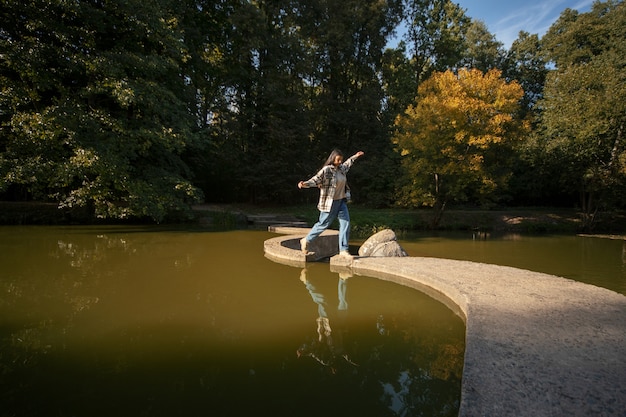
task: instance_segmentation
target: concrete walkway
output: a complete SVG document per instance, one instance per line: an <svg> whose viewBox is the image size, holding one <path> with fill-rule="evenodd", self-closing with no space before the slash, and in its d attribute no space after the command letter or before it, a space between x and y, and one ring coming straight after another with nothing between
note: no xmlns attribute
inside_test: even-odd
<svg viewBox="0 0 626 417"><path fill-rule="evenodd" d="M626 416L626 296L605 289L559 277L515 268L471 262L421 257L371 258L356 257L351 261L331 256L330 270L379 278L418 289L443 302L460 315L466 323L466 343L460 412L461 417L480 416L585 416ZM307 261L298 248L298 241L309 229L269 229L286 235L265 241L265 254L269 259L301 267ZM326 239L338 238L330 232Z"/></svg>

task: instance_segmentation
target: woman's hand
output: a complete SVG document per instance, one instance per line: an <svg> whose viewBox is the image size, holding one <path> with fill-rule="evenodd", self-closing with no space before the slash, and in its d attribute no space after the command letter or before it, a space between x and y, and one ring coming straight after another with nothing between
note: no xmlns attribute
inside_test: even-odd
<svg viewBox="0 0 626 417"><path fill-rule="evenodd" d="M358 151L355 155L357 158L363 156L364 154L364 152L362 151Z"/></svg>
<svg viewBox="0 0 626 417"><path fill-rule="evenodd" d="M304 188L304 181L300 181L298 184L298 188L300 189Z"/></svg>

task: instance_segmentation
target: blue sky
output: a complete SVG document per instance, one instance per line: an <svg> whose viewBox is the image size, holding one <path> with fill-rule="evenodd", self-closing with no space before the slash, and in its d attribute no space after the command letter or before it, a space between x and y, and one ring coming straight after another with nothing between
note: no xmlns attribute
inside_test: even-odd
<svg viewBox="0 0 626 417"><path fill-rule="evenodd" d="M523 30L532 34L544 35L549 28L566 8L575 9L582 13L590 11L594 0L452 0L466 10L466 15L476 20L483 20L490 32L495 35L497 40L503 43L505 47L509 48L512 42L518 37L519 31Z"/></svg>
<svg viewBox="0 0 626 417"><path fill-rule="evenodd" d="M491 33L508 49L522 30L532 34L537 34L541 37L558 18L563 11L568 8L577 10L581 13L589 12L594 0L452 0L466 11L466 15L474 19L483 21ZM389 42L389 46L395 46L399 39L395 39ZM398 37L401 37L402 28L398 28Z"/></svg>

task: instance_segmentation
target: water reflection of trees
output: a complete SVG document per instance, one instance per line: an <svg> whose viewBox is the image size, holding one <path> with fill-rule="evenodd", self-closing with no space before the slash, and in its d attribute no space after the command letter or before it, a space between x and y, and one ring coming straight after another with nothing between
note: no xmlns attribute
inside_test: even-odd
<svg viewBox="0 0 626 417"><path fill-rule="evenodd" d="M223 268L216 260L233 247L215 246L212 260L207 255L206 242L222 242L216 239L198 241L183 234L173 239L160 233L70 233L31 241L32 261L20 259L0 281L0 375L0 401L7 410L24 410L23 415L42 415L55 395L65 398L75 397L70 405L56 405L57 414L88 410L91 403L114 410L136 411L137 415L162 403L153 392L188 399L187 405L197 411L210 398L217 415L247 415L229 410L228 399L243 395L262 402L277 389L293 397L290 415L318 415L332 403L345 402L328 415L398 416L403 414L453 416L458 406L457 370L451 370L456 346L462 362L462 339L452 343L448 358L424 333L423 327L411 326L412 314L367 317L367 321L351 319L348 308L350 279L334 276L330 291L322 284L327 320L309 321L311 341L322 341L324 364L312 358L297 359L293 353L301 339L298 332L284 357L266 362L266 355L245 342L261 343L253 337L245 336L241 322L251 317L240 307L232 318L226 306L237 300L258 295L264 299L261 306L275 299L261 279L235 281L231 275L232 265ZM122 399L129 388L141 400L134 409L126 409ZM253 317L261 329L280 327L279 313L276 320ZM150 323L143 322L134 308L150 310ZM183 302L196 303L181 321L171 320L185 314ZM188 272L202 276L203 280L183 282ZM316 368L315 376L302 374L303 367ZM308 400L321 402L307 414ZM0 254L0 261L10 260L11 253ZM147 273L150 278L136 279L137 273ZM187 286L180 294L172 294L171 290ZM174 302L159 304L167 297L177 298ZM309 298L312 314L318 306ZM200 315L201 322L184 321ZM244 403L234 405L238 410L247 407ZM159 344L167 345L165 350L157 351ZM236 298L248 292L256 295ZM312 276L315 285L321 277ZM102 398L112 398L108 405ZM427 351L429 358L419 357Z"/></svg>
<svg viewBox="0 0 626 417"><path fill-rule="evenodd" d="M414 323L411 315L379 315L367 339L351 338L352 323L348 318L348 307L347 292L349 273L339 274L336 298L338 308L334 308L335 294L325 294L316 283L309 279L306 268L301 271L300 278L317 307L316 332L297 349L297 358L310 358L332 376L343 378L344 383L358 384L362 387L363 395L369 398L378 398L379 410L370 415L417 416L454 416L458 414L460 385L462 376L464 345L463 340L450 337L448 342L443 344L420 325ZM452 334L458 334L450 329Z"/></svg>
<svg viewBox="0 0 626 417"><path fill-rule="evenodd" d="M6 375L18 368L34 367L53 352L63 351L67 345L67 338L75 324L76 318L88 311L100 301L100 295L93 291L92 287L97 283L103 270L98 266L107 261L107 253L112 247L124 248L123 238L103 236L62 235L56 239L34 239L24 255L24 248L18 248L14 254L3 254L7 259L7 274L1 282L3 289L0 299L0 310L2 317L2 332L0 336L0 349L3 353L0 363L0 374ZM47 253L46 259L41 257L40 253ZM32 257L32 261L23 257Z"/></svg>
<svg viewBox="0 0 626 417"><path fill-rule="evenodd" d="M135 298L138 304L142 298L138 291L120 296L121 292L136 289L128 281L139 265L150 264L146 259L156 259L152 264L162 265L163 254L169 254L172 268L188 267L196 254L187 250L177 251L175 245L181 241L164 239L160 233L134 233L127 228L122 232L110 227L105 233L81 227L67 232L62 228L28 229L28 239L15 239L15 245L5 243L0 258L4 271L0 281L0 403L9 416L17 409L23 415L41 415L57 401L54 392L68 395L64 390L75 389L75 409L79 409L81 402L100 401L90 397L99 377L106 379L127 373L145 357L142 347L148 345L149 332L130 328L131 335L128 329L114 327L125 323L115 323L116 318L106 318L107 313L114 313L122 318ZM81 386L80 381L89 381L93 385ZM119 301L129 303L120 307Z"/></svg>
<svg viewBox="0 0 626 417"><path fill-rule="evenodd" d="M464 345L462 340L450 340L445 344L423 335L430 333L419 326L412 325L410 317L387 318L380 315L377 325L380 341L372 354L368 368L378 370L377 376L384 390L383 395L389 406L398 415L450 416L458 414L459 399L456 393L460 391L463 362Z"/></svg>
<svg viewBox="0 0 626 417"><path fill-rule="evenodd" d="M133 262L144 251L148 256L151 246L118 233L64 233L59 229L59 235L50 239L53 234L46 232L44 239L33 238L27 251L19 247L14 255L5 253L7 272L0 283L3 290L0 296L0 312L2 316L2 331L0 342L3 354L0 373L10 372L11 363L34 367L40 360L53 351L59 352L65 350L69 344L68 338L82 315L86 314L105 297L116 290L116 280L123 279ZM24 259L32 256L32 261Z"/></svg>

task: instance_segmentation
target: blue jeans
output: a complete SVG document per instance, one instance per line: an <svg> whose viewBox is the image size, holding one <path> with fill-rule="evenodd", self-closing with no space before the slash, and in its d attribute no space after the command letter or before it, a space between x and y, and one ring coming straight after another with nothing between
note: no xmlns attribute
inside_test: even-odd
<svg viewBox="0 0 626 417"><path fill-rule="evenodd" d="M329 212L320 212L319 220L317 222L312 228L306 237L306 241L310 242L314 240L332 224L335 219L339 218L339 251L348 251L349 247L350 219L347 204L345 199L340 200L334 200Z"/></svg>

